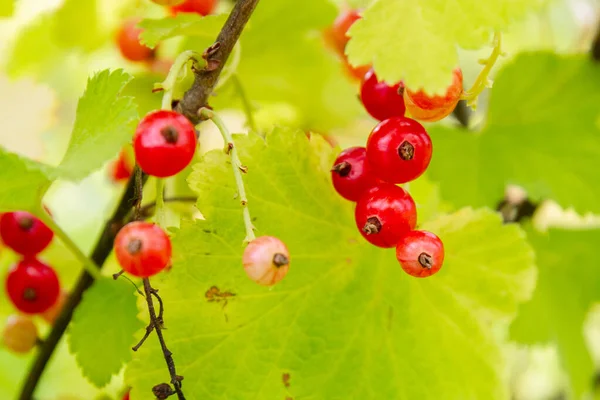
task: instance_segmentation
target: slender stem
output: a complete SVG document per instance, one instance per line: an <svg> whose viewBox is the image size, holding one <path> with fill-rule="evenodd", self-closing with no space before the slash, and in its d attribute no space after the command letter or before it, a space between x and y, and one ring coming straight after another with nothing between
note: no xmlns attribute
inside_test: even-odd
<svg viewBox="0 0 600 400"><path fill-rule="evenodd" d="M155 90L160 89L164 90L164 93L162 101L162 109L169 110L171 109L173 91L177 81L183 69L191 59L196 65L200 60L204 61L201 55L195 51L187 50L178 55L171 67L167 76L163 82L155 86Z"/></svg>
<svg viewBox="0 0 600 400"><path fill-rule="evenodd" d="M475 109L477 99L479 95L484 89L490 85L490 82L488 78L490 72L498 58L502 54L501 47L501 35L498 31L494 36L493 41L493 49L491 55L486 59L480 60L480 63L484 65L472 87L468 90L463 92L461 99L467 101L467 105Z"/></svg>
<svg viewBox="0 0 600 400"><path fill-rule="evenodd" d="M231 55L231 59L230 63L226 65L223 69L218 81L215 87L215 91L216 90L222 87L229 79L234 77L236 71L238 66L241 59L241 47L238 41L233 48Z"/></svg>
<svg viewBox="0 0 600 400"><path fill-rule="evenodd" d="M252 223L248 205L248 201L242 176L242 173L247 171L246 167L242 165L232 136L221 118L213 111L203 107L200 111L201 117L212 120L219 130L224 140L227 151L231 158L232 168L241 203L243 210L243 218L246 231L246 236L245 241L249 242L255 239L254 228Z"/></svg>
<svg viewBox="0 0 600 400"><path fill-rule="evenodd" d="M258 130L254 118L253 112L253 108L239 79L237 75L234 74L231 79L242 102L242 104L246 118L248 127L254 132L258 132Z"/></svg>
<svg viewBox="0 0 600 400"><path fill-rule="evenodd" d="M153 294L154 290L151 286L149 278L144 278L143 281L147 304L152 327L153 326L159 341L163 354L166 363L171 377L171 383L174 387L179 400L186 400L181 388L181 382L176 372L175 364L171 353L167 347L162 332L162 327L157 317L153 302Z"/></svg>
<svg viewBox="0 0 600 400"><path fill-rule="evenodd" d="M156 207L155 220L158 226L164 229L166 226L166 220L164 194L165 180L163 179L157 178L156 185Z"/></svg>
<svg viewBox="0 0 600 400"><path fill-rule="evenodd" d="M61 240L73 254L82 264L86 271L95 279L100 279L101 275L98 268L94 262L83 253L77 245L63 229L45 212L42 212L38 214L40 218Z"/></svg>

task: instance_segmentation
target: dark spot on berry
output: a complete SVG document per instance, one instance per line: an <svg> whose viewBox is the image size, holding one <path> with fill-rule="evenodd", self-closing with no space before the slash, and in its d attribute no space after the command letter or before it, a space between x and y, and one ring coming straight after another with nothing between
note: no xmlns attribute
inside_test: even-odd
<svg viewBox="0 0 600 400"><path fill-rule="evenodd" d="M35 289L31 288L26 288L23 292L23 299L27 301L35 301L37 298L37 294Z"/></svg>
<svg viewBox="0 0 600 400"><path fill-rule="evenodd" d="M33 226L34 222L33 218L29 216L22 216L18 219L17 223L20 228L25 231L29 231Z"/></svg>
<svg viewBox="0 0 600 400"><path fill-rule="evenodd" d="M432 256L424 252L419 255L418 260L422 267L424 268L431 269L433 265L433 261Z"/></svg>
<svg viewBox="0 0 600 400"><path fill-rule="evenodd" d="M346 161L340 163L333 166L331 170L331 171L336 173L341 177L345 177L349 175L352 169L351 164Z"/></svg>
<svg viewBox="0 0 600 400"><path fill-rule="evenodd" d="M407 141L403 141L398 148L398 154L402 160L409 161L407 160L412 160L414 156L414 146L410 143Z"/></svg>
<svg viewBox="0 0 600 400"><path fill-rule="evenodd" d="M369 217L363 228L363 232L367 234L367 235L379 233L382 229L382 225L380 221L377 217Z"/></svg>
<svg viewBox="0 0 600 400"><path fill-rule="evenodd" d="M279 268L290 263L288 257L281 253L275 253L273 257L273 264L278 268Z"/></svg>
<svg viewBox="0 0 600 400"><path fill-rule="evenodd" d="M130 241L129 242L127 246L127 250L129 254L134 255L141 251L142 247L142 242L141 240L136 238Z"/></svg>
<svg viewBox="0 0 600 400"><path fill-rule="evenodd" d="M172 144L173 144L177 143L178 137L178 131L172 126L171 125L167 125L161 129L161 134L167 143Z"/></svg>
<svg viewBox="0 0 600 400"><path fill-rule="evenodd" d="M397 91L397 92L399 96L403 96L405 89L403 85L400 85Z"/></svg>

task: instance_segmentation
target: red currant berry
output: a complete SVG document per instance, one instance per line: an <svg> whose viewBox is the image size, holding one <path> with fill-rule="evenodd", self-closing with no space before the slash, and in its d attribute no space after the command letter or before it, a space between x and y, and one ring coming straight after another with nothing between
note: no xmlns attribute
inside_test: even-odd
<svg viewBox="0 0 600 400"><path fill-rule="evenodd" d="M169 265L171 258L171 241L165 232L159 226L147 222L138 221L129 223L122 228L117 235L114 242L114 249L117 260L125 272L135 276L144 278L152 276L158 273L164 269Z"/></svg>
<svg viewBox="0 0 600 400"><path fill-rule="evenodd" d="M134 138L134 148L137 164L147 174L158 177L167 177L175 175L185 168L191 161L196 150L197 140L194 126L182 115L172 111L159 110L150 113L141 120L136 130Z"/></svg>
<svg viewBox="0 0 600 400"><path fill-rule="evenodd" d="M243 254L243 266L248 276L254 281L263 286L271 286L282 280L288 272L290 264L290 257L289 252L286 246L282 241L275 237L269 236L261 236L251 241L247 246Z"/></svg>
<svg viewBox="0 0 600 400"><path fill-rule="evenodd" d="M340 195L346 199L352 201L358 201L362 194L380 182L373 173L367 161L366 154L366 149L363 147L351 147L341 152L335 161L331 171L333 186Z"/></svg>
<svg viewBox="0 0 600 400"><path fill-rule="evenodd" d="M20 315L11 315L7 320L2 333L2 342L5 347L15 353L24 354L32 350L36 345L38 338L38 330L31 318Z"/></svg>
<svg viewBox="0 0 600 400"><path fill-rule="evenodd" d="M403 270L408 274L415 277L427 277L432 275L439 271L442 266L444 259L444 249L443 244L439 237L432 233L427 231L420 231L417 230L409 232L400 238L396 247L396 256Z"/></svg>
<svg viewBox="0 0 600 400"><path fill-rule="evenodd" d="M372 168L379 178L391 183L404 183L414 180L424 173L430 162L432 154L432 142L424 127L416 121L408 118L400 117L395 117L383 121L374 128L368 139L366 148L368 161Z"/></svg>
<svg viewBox="0 0 600 400"><path fill-rule="evenodd" d="M328 43L338 54L343 56L345 52L345 48L350 38L347 36L347 32L354 23L361 18L359 10L352 9L348 9L342 11L336 18L330 28L325 32L325 36Z"/></svg>
<svg viewBox="0 0 600 400"><path fill-rule="evenodd" d="M414 92L408 89L404 91L404 100L408 111L412 117L418 120L431 122L440 120L452 113L463 92L463 76L460 68L455 68L453 75L453 81L443 96L429 96L423 91Z"/></svg>
<svg viewBox="0 0 600 400"><path fill-rule="evenodd" d="M205 16L211 14L215 9L217 4L217 0L185 0L184 2L178 5L171 8L171 12L175 15L179 13L196 13Z"/></svg>
<svg viewBox="0 0 600 400"><path fill-rule="evenodd" d="M122 400L130 400L130 393L128 390L127 394L126 392Z"/></svg>
<svg viewBox="0 0 600 400"><path fill-rule="evenodd" d="M393 117L403 117L405 113L405 107L402 95L399 91L403 91L403 85L400 83L390 86L384 82L379 82L373 69L370 69L364 77L361 88L361 100L365 108L372 117L381 121Z"/></svg>
<svg viewBox="0 0 600 400"><path fill-rule="evenodd" d="M417 216L416 206L410 194L400 187L387 183L383 183L367 191L357 202L355 210L355 220L358 228L365 239L376 246L386 248L394 247L401 237L416 226Z"/></svg>
<svg viewBox="0 0 600 400"><path fill-rule="evenodd" d="M68 294L64 291L61 291L57 300L51 307L40 315L48 324L54 324L54 322L62 310L68 298Z"/></svg>
<svg viewBox="0 0 600 400"><path fill-rule="evenodd" d="M133 167L129 161L125 152L126 151L121 151L118 157L111 166L110 175L113 182L118 182L125 181L129 179L133 171Z"/></svg>
<svg viewBox="0 0 600 400"><path fill-rule="evenodd" d="M18 310L28 314L37 314L45 312L55 304L60 294L60 286L58 278L55 272L52 268L36 259L31 257L26 257L11 268L6 279L6 290L10 299Z"/></svg>
<svg viewBox="0 0 600 400"><path fill-rule="evenodd" d="M117 37L117 44L122 55L125 59L136 62L151 60L154 56L154 50L151 49L140 43L139 37L143 30L136 25L141 21L138 19L131 19L124 22L119 31Z"/></svg>
<svg viewBox="0 0 600 400"><path fill-rule="evenodd" d="M34 255L42 251L49 245L52 240L54 235L51 229L46 226L42 221L28 212L22 211L3 213L0 217L0 235L5 244L16 252L23 255Z"/></svg>

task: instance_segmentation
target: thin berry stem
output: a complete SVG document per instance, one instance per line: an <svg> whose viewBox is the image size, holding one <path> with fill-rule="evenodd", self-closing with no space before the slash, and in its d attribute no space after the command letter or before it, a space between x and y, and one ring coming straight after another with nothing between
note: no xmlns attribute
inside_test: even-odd
<svg viewBox="0 0 600 400"><path fill-rule="evenodd" d="M85 270L95 279L100 279L101 275L97 266L90 258L85 255L69 236L48 214L43 211L38 213L39 218L57 235L65 245L82 264Z"/></svg>
<svg viewBox="0 0 600 400"><path fill-rule="evenodd" d="M184 68L190 60L194 62L195 66L200 60L204 61L201 55L195 51L187 50L178 55L170 69L166 79L161 83L155 85L155 90L164 90L164 93L162 101L162 109L167 110L171 110L172 106L173 90L180 75Z"/></svg>
<svg viewBox="0 0 600 400"><path fill-rule="evenodd" d="M252 105L248 98L243 86L237 75L233 74L231 78L233 84L242 103L243 108L245 113L247 126L254 132L258 132L258 130L254 118Z"/></svg>
<svg viewBox="0 0 600 400"><path fill-rule="evenodd" d="M212 110L205 108L201 108L199 112L201 117L207 119L211 119L219 130L225 142L226 150L230 156L234 176L243 210L243 218L246 231L246 242L249 242L255 239L254 228L251 219L245 187L243 182L242 173L246 171L246 167L241 162L231 134L221 118Z"/></svg>
<svg viewBox="0 0 600 400"><path fill-rule="evenodd" d="M156 200L155 221L158 226L164 229L166 228L166 220L165 207L164 194L165 180L163 179L157 178L156 185Z"/></svg>
<svg viewBox="0 0 600 400"><path fill-rule="evenodd" d="M235 77L235 71L237 71L237 68L241 59L241 47L238 41L234 46L230 56L231 56L231 61L227 64L225 66L222 71L218 81L215 87L215 91L220 88L231 79Z"/></svg>
<svg viewBox="0 0 600 400"><path fill-rule="evenodd" d="M463 92L461 99L467 101L467 105L472 108L475 109L478 96L487 87L491 84L488 78L490 72L500 55L504 55L501 49L501 33L495 32L493 40L493 48L492 52L488 58L479 61L484 66L470 89Z"/></svg>

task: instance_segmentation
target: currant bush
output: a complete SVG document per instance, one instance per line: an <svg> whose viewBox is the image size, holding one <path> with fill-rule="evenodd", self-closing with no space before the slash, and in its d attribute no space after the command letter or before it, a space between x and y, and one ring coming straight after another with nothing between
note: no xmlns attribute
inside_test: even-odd
<svg viewBox="0 0 600 400"><path fill-rule="evenodd" d="M141 21L138 19L131 19L124 22L118 32L117 37L117 45L123 57L129 61L138 62L151 60L154 56L155 51L140 43L139 37L143 30L136 25Z"/></svg>
<svg viewBox="0 0 600 400"><path fill-rule="evenodd" d="M414 92L407 88L404 92L404 99L406 107L411 116L416 119L422 121L432 122L440 120L452 113L463 92L463 76L460 68L456 68L453 73L453 82L448 88L445 94L441 96L429 96L423 90Z"/></svg>
<svg viewBox="0 0 600 400"><path fill-rule="evenodd" d="M366 151L365 147L351 147L341 152L335 161L331 171L333 186L340 195L350 201L358 201L361 195L369 189L378 184L379 180L371 170L370 166L367 162Z"/></svg>
<svg viewBox="0 0 600 400"><path fill-rule="evenodd" d="M38 254L46 248L52 240L54 235L51 229L47 226L39 219L30 213L25 211L6 212L0 216L0 235L5 245L20 254L27 256Z"/></svg>
<svg viewBox="0 0 600 400"><path fill-rule="evenodd" d="M136 221L127 224L120 230L115 239L114 244L114 249L117 260L124 271L132 275L144 278L152 276L162 271L169 265L171 258L171 241L165 232L158 226L152 223L140 221Z"/></svg>
<svg viewBox="0 0 600 400"><path fill-rule="evenodd" d="M2 336L2 342L5 347L14 353L25 354L31 351L36 345L38 338L38 331L36 326L30 317L19 315L11 315L8 318L3 329Z"/></svg>
<svg viewBox="0 0 600 400"><path fill-rule="evenodd" d="M404 183L414 180L424 173L430 162L432 154L432 143L428 134L422 125L413 119L401 117L395 117L383 121L374 128L368 139L366 148L368 161L379 178L391 183Z"/></svg>
<svg viewBox="0 0 600 400"><path fill-rule="evenodd" d="M145 172L150 175L163 178L175 175L185 168L192 160L196 149L197 143L196 133L194 127L188 119L176 112L165 110L160 110L149 113L141 120L136 130L134 138L134 146L135 156L138 166Z"/></svg>
<svg viewBox="0 0 600 400"><path fill-rule="evenodd" d="M261 236L251 241L244 250L243 257L243 266L248 276L254 281L263 286L271 286L277 283L283 279L289 271L290 263L290 255L286 246L280 239L270 236Z"/></svg>
<svg viewBox="0 0 600 400"><path fill-rule="evenodd" d="M355 213L355 222L363 237L369 242L379 247L390 248L395 246L401 237L416 226L417 218L416 205L410 194L400 187L389 183L382 183L363 194L356 204Z"/></svg>
<svg viewBox="0 0 600 400"><path fill-rule="evenodd" d="M442 266L444 259L444 249L443 244L439 237L432 233L427 231L414 230L409 232L401 237L396 246L396 256L403 270L408 274L415 277L428 277L438 272Z"/></svg>
<svg viewBox="0 0 600 400"><path fill-rule="evenodd" d="M26 314L37 314L45 312L53 306L59 297L60 291L60 286L58 278L54 270L49 266L32 257L26 257L11 268L7 276L5 287L8 296L16 308Z"/></svg>

